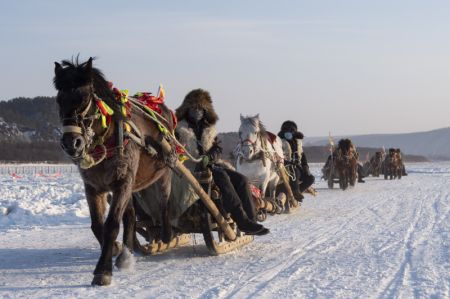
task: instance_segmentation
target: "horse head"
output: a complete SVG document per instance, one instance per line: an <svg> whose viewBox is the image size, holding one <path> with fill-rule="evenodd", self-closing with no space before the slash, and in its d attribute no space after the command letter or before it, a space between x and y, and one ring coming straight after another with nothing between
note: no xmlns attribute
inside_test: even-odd
<svg viewBox="0 0 450 299"><path fill-rule="evenodd" d="M396 163L397 159L397 151L396 153L395 149L390 149L388 154L387 158L390 164L393 165Z"/></svg>
<svg viewBox="0 0 450 299"><path fill-rule="evenodd" d="M261 131L261 123L259 119L259 114L252 117L250 116L245 117L241 115L240 117L241 123L239 130L240 146L240 153L244 159L249 160L253 158L260 150L261 138L260 139Z"/></svg>
<svg viewBox="0 0 450 299"><path fill-rule="evenodd" d="M351 160L354 159L355 155L354 151L354 147L350 139L341 139L338 144L338 153L337 157L343 164L348 165L349 165Z"/></svg>
<svg viewBox="0 0 450 299"><path fill-rule="evenodd" d="M383 157L383 153L380 151L376 152L375 155L374 162L378 164L382 162Z"/></svg>
<svg viewBox="0 0 450 299"><path fill-rule="evenodd" d="M94 123L97 118L97 109L96 101L100 100L99 95L115 110L118 110L114 96L107 82L100 71L92 67L93 58L89 58L87 62L79 63L77 58L75 62L64 60L61 64L55 61L55 70L54 85L58 92L56 98L58 106L60 120L62 124L62 136L60 142L62 148L72 159L76 160L82 157L93 140L95 133L102 126L94 126Z"/></svg>

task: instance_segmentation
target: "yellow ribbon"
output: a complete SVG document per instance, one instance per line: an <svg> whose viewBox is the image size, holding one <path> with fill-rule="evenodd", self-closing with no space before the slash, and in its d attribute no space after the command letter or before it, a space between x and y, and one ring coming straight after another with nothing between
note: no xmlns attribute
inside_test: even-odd
<svg viewBox="0 0 450 299"><path fill-rule="evenodd" d="M120 91L122 96L121 95L121 100L120 98L122 105L121 109L123 116L127 117L127 112L125 104L126 103L128 102L129 90L125 89L127 90L122 90Z"/></svg>

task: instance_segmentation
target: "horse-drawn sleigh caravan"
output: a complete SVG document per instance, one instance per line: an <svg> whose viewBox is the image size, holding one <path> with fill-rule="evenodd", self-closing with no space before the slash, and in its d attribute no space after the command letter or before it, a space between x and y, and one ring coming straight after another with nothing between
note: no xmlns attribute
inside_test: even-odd
<svg viewBox="0 0 450 299"><path fill-rule="evenodd" d="M93 58L84 63L65 61L55 64L54 85L58 92L57 99L63 134L61 140L62 148L78 167L83 180L92 223L91 228L101 247L101 254L94 272L93 285L108 285L111 281L113 267L112 256L118 255L114 264L119 268L127 267L130 255L135 249L145 254L153 254L186 242L190 233L202 233L207 247L214 254L224 253L251 242L254 235L267 234L268 230L256 222L252 215L253 203L243 201L243 193L250 189L243 176L230 169L222 169L218 163L212 161L221 150L214 138L205 142L203 134L193 145L206 142L193 150L178 141L175 130L177 119L164 103L164 95L162 91L156 96L146 93L129 96L127 91L120 91L107 82L100 71L92 66ZM276 209L273 201L264 201L264 194L256 200L268 211ZM123 220L123 249L116 240ZM199 109L203 121L194 125L203 126L211 122ZM289 202L294 202L289 183L285 181ZM196 169L189 169L182 163L187 157ZM282 160L278 160L276 167L284 179ZM199 134L198 128L190 128L195 138ZM143 237L149 244L142 245L137 235ZM109 201L109 213L103 222L103 218ZM241 185L232 183L233 179L240 181ZM189 118L196 117L189 114Z"/></svg>
<svg viewBox="0 0 450 299"><path fill-rule="evenodd" d="M328 188L332 189L335 183L339 183L340 188L343 190L347 189L348 185L354 186L357 178L359 182L365 182L361 179L370 175L374 177L379 177L382 173L385 179L392 179L396 178L400 179L403 175L407 175L403 161L400 149L390 148L387 155L384 150L375 152L375 155L363 164L359 162L359 155L354 145L350 139L341 139L336 149L334 149L334 144L330 137L330 143L332 152L322 170L323 178L328 182Z"/></svg>
<svg viewBox="0 0 450 299"><path fill-rule="evenodd" d="M218 118L213 108L209 93L200 89L190 91L175 114L165 106L163 89L155 97L149 93L139 93L131 97L126 90L118 90L105 80L103 74L93 66L91 58L84 63L65 61L55 64L54 85L58 92L57 100L62 128L61 147L78 167L83 181L91 218L91 228L101 247L101 254L94 271L93 285L107 285L112 282L113 256L117 256L115 264L119 269L129 266L130 252L136 251L146 255L154 254L189 242L191 233L201 233L211 254L221 254L250 243L255 235L265 235L270 231L256 221L264 221L268 215L297 208L302 201L304 192L315 193L311 186L314 181L302 149L302 135L293 121L286 121L277 136L266 131L258 117L241 117L240 140L235 152L237 169L220 159L222 150L214 126ZM328 167L325 172L331 187L337 175L342 189L355 184L358 156L350 140L343 140L327 163ZM121 223L123 223L123 245L116 241ZM109 202L109 212L104 218Z"/></svg>

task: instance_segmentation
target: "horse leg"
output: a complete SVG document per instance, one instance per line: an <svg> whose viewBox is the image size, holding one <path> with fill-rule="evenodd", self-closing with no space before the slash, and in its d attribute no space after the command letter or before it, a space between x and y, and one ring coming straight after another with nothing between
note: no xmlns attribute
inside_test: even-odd
<svg viewBox="0 0 450 299"><path fill-rule="evenodd" d="M172 171L166 171L159 180L161 188L162 195L160 205L162 216L161 221L162 219L162 226L161 239L164 243L169 244L173 237L172 232L172 228L170 222L169 212L169 208L168 204L171 190L171 181Z"/></svg>
<svg viewBox="0 0 450 299"><path fill-rule="evenodd" d="M123 241L124 247L121 253L117 258L115 264L119 269L127 269L131 268L134 264L134 260L132 255L134 246L136 215L132 200L130 200L127 206L123 215Z"/></svg>
<svg viewBox="0 0 450 299"><path fill-rule="evenodd" d="M268 175L264 178L264 182L263 180L261 187L261 192L263 197L266 197L266 193L269 183L269 175ZM273 194L268 195L271 197L272 195Z"/></svg>
<svg viewBox="0 0 450 299"><path fill-rule="evenodd" d="M346 190L348 186L348 179L349 175L347 171L345 169L342 176L343 180L343 190Z"/></svg>
<svg viewBox="0 0 450 299"><path fill-rule="evenodd" d="M87 201L89 208L91 220L91 229L94 235L102 248L103 236L103 221L106 209L106 198L107 192L102 192L100 193L94 189L94 188L87 184L85 184L85 192Z"/></svg>
<svg viewBox="0 0 450 299"><path fill-rule="evenodd" d="M112 271L112 262L113 246L119 232L121 221L125 210L132 196L132 184L133 180L131 175L114 183L114 187L112 200L109 212L103 228L103 237L102 252L94 272L94 278L91 285L108 285L111 283Z"/></svg>
<svg viewBox="0 0 450 299"><path fill-rule="evenodd" d="M359 176L358 171L358 166L355 167L354 166L351 172L350 184L352 187L355 186L356 181L358 174ZM362 172L360 175L363 176Z"/></svg>
<svg viewBox="0 0 450 299"><path fill-rule="evenodd" d="M268 185L271 200L274 204L275 210L275 212L279 214L280 213L284 210L287 200L286 199L283 203L283 195L281 195L277 197L277 187L280 180L279 176L275 175L269 183L269 187ZM284 192L281 193L285 195L284 199L285 198L287 198L286 194L287 194L287 189L284 194Z"/></svg>
<svg viewBox="0 0 450 299"><path fill-rule="evenodd" d="M271 199L274 200L276 199L276 186L277 186L279 182L279 178L277 174L276 176L273 176L271 180L268 183L269 192L270 196Z"/></svg>
<svg viewBox="0 0 450 299"><path fill-rule="evenodd" d="M344 190L344 175L345 175L340 169L339 172L339 185L342 190Z"/></svg>

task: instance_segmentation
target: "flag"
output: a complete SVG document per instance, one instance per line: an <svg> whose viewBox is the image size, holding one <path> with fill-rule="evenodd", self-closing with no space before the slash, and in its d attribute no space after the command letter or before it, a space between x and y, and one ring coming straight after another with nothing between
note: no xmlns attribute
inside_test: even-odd
<svg viewBox="0 0 450 299"><path fill-rule="evenodd" d="M328 140L330 145L334 147L334 142L331 136L331 134L329 131L329 135Z"/></svg>
<svg viewBox="0 0 450 299"><path fill-rule="evenodd" d="M329 136L328 139L330 146L330 153L334 152L333 151L334 145L335 145L333 140L331 136L331 132L329 132Z"/></svg>
<svg viewBox="0 0 450 299"><path fill-rule="evenodd" d="M158 98L162 100L166 99L165 98L165 90L162 84L160 84L159 87L157 97Z"/></svg>

